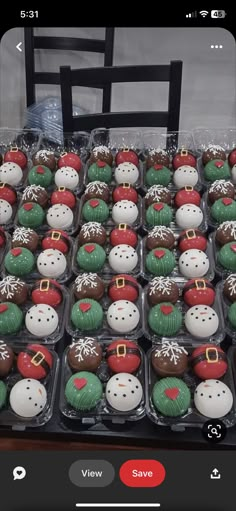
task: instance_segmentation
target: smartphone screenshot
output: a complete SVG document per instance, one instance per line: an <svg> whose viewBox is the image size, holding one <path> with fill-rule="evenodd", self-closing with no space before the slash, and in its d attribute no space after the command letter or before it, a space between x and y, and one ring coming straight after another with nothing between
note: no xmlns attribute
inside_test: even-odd
<svg viewBox="0 0 236 511"><path fill-rule="evenodd" d="M236 54L233 10L220 5L221 10L158 6L158 16L147 16L142 5L142 15L132 20L122 14L83 17L73 8L51 12L43 6L36 10L8 7L0 23L0 410L1 510L6 511L72 511L78 509L159 509L163 511L235 511L234 487L236 455ZM91 27L82 26L87 17Z"/></svg>

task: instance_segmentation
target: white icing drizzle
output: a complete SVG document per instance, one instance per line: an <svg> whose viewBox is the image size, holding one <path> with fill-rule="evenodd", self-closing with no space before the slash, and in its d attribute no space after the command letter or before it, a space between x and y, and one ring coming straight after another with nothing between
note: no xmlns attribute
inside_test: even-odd
<svg viewBox="0 0 236 511"><path fill-rule="evenodd" d="M76 278L75 282L75 286L77 291L81 291L83 287L89 287L93 289L97 287L98 285L96 278L97 280L97 274L93 273L83 273Z"/></svg>
<svg viewBox="0 0 236 511"><path fill-rule="evenodd" d="M180 360L180 355L184 354L188 355L188 353L185 349L185 348L178 345L178 343L174 342L164 341L161 348L155 351L155 357L157 357L161 356L169 358L171 362L173 361L175 366L176 365L177 365L179 358Z"/></svg>
<svg viewBox="0 0 236 511"><path fill-rule="evenodd" d="M48 158L49 157L54 156L53 152L46 150L41 150L36 153L35 158L40 158L44 161L47 162Z"/></svg>
<svg viewBox="0 0 236 511"><path fill-rule="evenodd" d="M223 147L219 146L221 145L216 145L210 144L206 150L207 151L214 155L218 153L216 152L223 151L224 151Z"/></svg>
<svg viewBox="0 0 236 511"><path fill-rule="evenodd" d="M7 350L7 344L3 341L1 339L0 344L0 360L4 360L3 361L10 358L10 355L8 351Z"/></svg>
<svg viewBox="0 0 236 511"><path fill-rule="evenodd" d="M85 238L92 234L103 234L103 232L102 225L98 222L87 222L82 226L81 231L83 234Z"/></svg>
<svg viewBox="0 0 236 511"><path fill-rule="evenodd" d="M167 152L162 148L156 148L152 149L149 153L149 156L155 156L157 154L161 154L165 156L168 156Z"/></svg>
<svg viewBox="0 0 236 511"><path fill-rule="evenodd" d="M32 184L34 185L27 186L24 191L23 194L22 198L23 200L28 199L26 200L31 199L36 200L38 197L37 193L38 193L44 190L44 188L39 185Z"/></svg>
<svg viewBox="0 0 236 511"><path fill-rule="evenodd" d="M233 236L234 239L236 239L236 221L225 221L218 227L217 231L222 230L226 232L226 231L230 230L230 235Z"/></svg>
<svg viewBox="0 0 236 511"><path fill-rule="evenodd" d="M163 193L169 194L169 190L165 187L161 185L153 185L148 191L145 196L146 199L155 197L160 198L163 196Z"/></svg>
<svg viewBox="0 0 236 511"><path fill-rule="evenodd" d="M170 278L161 276L162 277L156 277L150 282L149 293L151 295L155 293L157 291L159 291L167 294L170 295L172 288L173 283L174 283Z"/></svg>
<svg viewBox="0 0 236 511"><path fill-rule="evenodd" d="M169 234L170 234L174 235L173 231L169 228L164 226L156 226L149 232L148 237L158 237L163 240L165 240L167 239Z"/></svg>
<svg viewBox="0 0 236 511"><path fill-rule="evenodd" d="M87 192L102 192L108 188L106 183L104 182L98 181L94 181L90 183L86 186L85 194Z"/></svg>
<svg viewBox="0 0 236 511"><path fill-rule="evenodd" d="M236 274L231 274L226 280L225 285L226 283L228 284L228 288L230 295L232 295L236 293Z"/></svg>
<svg viewBox="0 0 236 511"><path fill-rule="evenodd" d="M75 358L80 362L84 361L84 359L88 356L97 356L99 355L97 351L96 350L96 346L94 346L95 338L85 337L84 339L80 339L77 341L72 343L70 347L75 347Z"/></svg>
<svg viewBox="0 0 236 511"><path fill-rule="evenodd" d="M230 181L221 180L217 180L210 186L209 191L210 192L218 192L222 191L223 193L227 193L228 191L228 187L233 185L232 184Z"/></svg>
<svg viewBox="0 0 236 511"><path fill-rule="evenodd" d="M14 296L14 292L17 290L17 286L23 287L24 285L24 283L17 278L13 276L7 276L1 281L0 282L0 293L4 294L6 293L7 300L12 300L10 299Z"/></svg>
<svg viewBox="0 0 236 511"><path fill-rule="evenodd" d="M26 243L29 241L30 241L30 236L32 235L33 231L32 229L23 227L18 227L20 228L16 228L13 234L12 239L13 242L17 242L18 241Z"/></svg>
<svg viewBox="0 0 236 511"><path fill-rule="evenodd" d="M97 157L99 153L106 155L109 155L110 154L110 150L107 146L101 145L100 146L96 146L92 151L95 156L96 157Z"/></svg>

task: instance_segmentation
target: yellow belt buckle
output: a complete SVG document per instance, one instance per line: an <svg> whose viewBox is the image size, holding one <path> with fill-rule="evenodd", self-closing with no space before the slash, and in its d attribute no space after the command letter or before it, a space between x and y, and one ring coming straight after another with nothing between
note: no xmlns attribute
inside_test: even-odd
<svg viewBox="0 0 236 511"><path fill-rule="evenodd" d="M188 185L186 187L185 185L185 190L188 191L193 191L193 187Z"/></svg>
<svg viewBox="0 0 236 511"><path fill-rule="evenodd" d="M123 183L122 187L123 185L123 189L124 188L128 189L129 187L130 189L131 185L130 183Z"/></svg>
<svg viewBox="0 0 236 511"><path fill-rule="evenodd" d="M121 225L120 223L118 227L119 229L120 230L126 230L127 228L127 224L123 223L121 223Z"/></svg>
<svg viewBox="0 0 236 511"><path fill-rule="evenodd" d="M116 281L116 285L118 289L123 288L125 285L125 279L121 277L122 278L117 278Z"/></svg>
<svg viewBox="0 0 236 511"><path fill-rule="evenodd" d="M48 279L44 279L40 281L40 291L48 291L49 289L49 281Z"/></svg>
<svg viewBox="0 0 236 511"><path fill-rule="evenodd" d="M10 151L15 152L19 151L18 150L18 148L15 144L15 146L11 146L10 149Z"/></svg>
<svg viewBox="0 0 236 511"><path fill-rule="evenodd" d="M59 155L62 157L68 154L67 153L65 150Z"/></svg>
<svg viewBox="0 0 236 511"><path fill-rule="evenodd" d="M187 239L194 239L196 236L195 230L194 229L193 229L186 230L186 233Z"/></svg>
<svg viewBox="0 0 236 511"><path fill-rule="evenodd" d="M204 280L205 279L197 279L193 282L195 282L196 288L198 290L202 289L206 289L206 284Z"/></svg>
<svg viewBox="0 0 236 511"><path fill-rule="evenodd" d="M182 157L183 156L189 155L188 154L188 150L183 148L182 148L180 153Z"/></svg>
<svg viewBox="0 0 236 511"><path fill-rule="evenodd" d="M61 233L57 231L52 231L51 235L51 239L54 240L59 240L61 236Z"/></svg>
<svg viewBox="0 0 236 511"><path fill-rule="evenodd" d="M37 352L31 360L32 364L36 367L37 367L42 363L45 358L45 357L42 352Z"/></svg>
<svg viewBox="0 0 236 511"><path fill-rule="evenodd" d="M67 189L63 186L60 186L58 189L58 191L64 191Z"/></svg>
<svg viewBox="0 0 236 511"><path fill-rule="evenodd" d="M126 355L126 345L124 344L119 344L117 347L117 357L125 357Z"/></svg>
<svg viewBox="0 0 236 511"><path fill-rule="evenodd" d="M5 183L1 182L0 184L0 188L4 188L5 187Z"/></svg>
<svg viewBox="0 0 236 511"><path fill-rule="evenodd" d="M129 150L129 148L128 147L124 147L122 150L122 152L128 152Z"/></svg>
<svg viewBox="0 0 236 511"><path fill-rule="evenodd" d="M215 347L211 347L206 349L206 358L208 362L209 363L213 363L218 362L219 358L217 349ZM211 359L210 358L209 352L210 354L210 352L214 352L215 356L215 358L213 360Z"/></svg>

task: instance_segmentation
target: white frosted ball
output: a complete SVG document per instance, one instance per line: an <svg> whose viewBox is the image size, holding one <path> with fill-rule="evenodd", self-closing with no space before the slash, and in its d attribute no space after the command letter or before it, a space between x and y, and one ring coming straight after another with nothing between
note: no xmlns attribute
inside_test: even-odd
<svg viewBox="0 0 236 511"><path fill-rule="evenodd" d="M43 411L46 405L47 401L47 392L44 386L38 381L34 379L24 379L17 382L13 387L10 393L10 404L13 411L19 416L25 418L31 418L35 417Z"/></svg>
<svg viewBox="0 0 236 511"><path fill-rule="evenodd" d="M54 308L49 305L45 304L38 304L31 307L27 312L25 318L25 324L28 331L32 334L36 336L46 337L52 334L57 329L58 325L58 315Z"/></svg>
<svg viewBox="0 0 236 511"><path fill-rule="evenodd" d="M136 328L139 323L140 319L140 314L137 306L133 303L127 300L119 300L112 303L109 307L107 313L107 322L110 328L115 331L121 333L129 333Z"/></svg>
<svg viewBox="0 0 236 511"><path fill-rule="evenodd" d="M47 213L47 222L50 227L58 229L68 229L73 223L73 213L71 209L67 206L64 204L56 204L49 208L49 209Z"/></svg>
<svg viewBox="0 0 236 511"><path fill-rule="evenodd" d="M112 217L113 221L117 224L124 223L131 225L134 224L138 217L139 212L137 207L135 203L131 201L127 200L122 200L120 201L119 201L115 204L114 205L112 209Z"/></svg>
<svg viewBox="0 0 236 511"><path fill-rule="evenodd" d="M119 184L128 183L132 185L133 185L138 181L139 177L139 171L137 167L137 166L130 162L123 162L116 167L114 177L115 175L115 181Z"/></svg>
<svg viewBox="0 0 236 511"><path fill-rule="evenodd" d="M195 278L202 277L208 273L209 267L209 259L206 253L200 250L196 249L189 249L181 254L179 260L179 269L181 274L188 278Z"/></svg>
<svg viewBox="0 0 236 511"><path fill-rule="evenodd" d="M118 411L125 412L133 410L139 405L142 399L143 395L143 391L142 386L138 378L128 373L118 373L111 377L106 386L106 398L108 402L111 407Z"/></svg>
<svg viewBox="0 0 236 511"><path fill-rule="evenodd" d="M55 174L55 183L57 187L65 187L71 190L73 190L78 186L79 182L79 175L77 171L71 167L67 166L64 166L57 170Z"/></svg>
<svg viewBox="0 0 236 511"><path fill-rule="evenodd" d="M219 319L216 311L212 308L206 305L197 305L188 309L185 315L185 326L189 333L196 337L201 338L206 338L210 337L216 333L218 329L219 325Z"/></svg>
<svg viewBox="0 0 236 511"><path fill-rule="evenodd" d="M10 184L12 186L16 186L21 183L21 182L23 178L23 173L21 168L18 164L10 162L5 162L0 168L0 181L4 183Z"/></svg>
<svg viewBox="0 0 236 511"><path fill-rule="evenodd" d="M5 224L11 220L13 212L12 207L6 200L2 199L0 199L0 223L1 225Z"/></svg>
<svg viewBox="0 0 236 511"><path fill-rule="evenodd" d="M173 181L175 185L178 189L182 188L186 186L190 186L195 187L198 182L198 172L195 168L188 165L183 165L178 168L178 169L174 171L173 177Z"/></svg>
<svg viewBox="0 0 236 511"><path fill-rule="evenodd" d="M136 250L132 246L125 244L120 244L112 248L109 254L108 258L110 267L116 272L120 272L125 273L134 270L138 263L138 256Z"/></svg>
<svg viewBox="0 0 236 511"><path fill-rule="evenodd" d="M183 229L194 228L196 228L200 226L203 220L203 213L201 209L197 206L193 204L185 204L176 210L176 221L177 225Z"/></svg>
<svg viewBox="0 0 236 511"><path fill-rule="evenodd" d="M197 410L205 417L219 419L226 416L230 411L233 405L233 396L231 391L228 386L221 381L212 379L210 379L202 382L196 387L194 395L194 403Z"/></svg>
<svg viewBox="0 0 236 511"><path fill-rule="evenodd" d="M66 259L63 253L56 249L46 249L39 254L37 261L37 268L40 274L46 277L50 278L57 278L63 275L66 269L67 264Z"/></svg>

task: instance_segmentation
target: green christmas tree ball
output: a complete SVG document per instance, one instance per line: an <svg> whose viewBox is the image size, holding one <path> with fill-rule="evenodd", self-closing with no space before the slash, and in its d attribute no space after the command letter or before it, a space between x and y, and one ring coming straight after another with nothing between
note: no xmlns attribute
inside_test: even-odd
<svg viewBox="0 0 236 511"><path fill-rule="evenodd" d="M154 385L152 395L152 400L155 407L163 416L172 417L177 417L182 415L187 412L188 408L190 407L191 397L190 391L184 381L178 378L172 377L168 377L162 379Z"/></svg>
<svg viewBox="0 0 236 511"><path fill-rule="evenodd" d="M85 221L88 222L99 222L101 223L106 222L109 216L109 209L106 203L106 202L101 199L95 198L96 199L91 199L85 202L82 209L82 215Z"/></svg>
<svg viewBox="0 0 236 511"><path fill-rule="evenodd" d="M152 274L156 276L166 276L170 274L174 270L176 263L174 255L170 250L162 247L158 247L150 251L147 256L146 261L146 267L148 271Z"/></svg>
<svg viewBox="0 0 236 511"><path fill-rule="evenodd" d="M11 302L2 302L0 305L0 335L14 334L20 331L23 323L23 314L20 308L15 304Z"/></svg>
<svg viewBox="0 0 236 511"><path fill-rule="evenodd" d="M26 248L21 247L17 247L12 249L6 254L4 262L5 267L8 273L15 276L19 277L30 274L33 270L35 265L35 259L33 254Z"/></svg>
<svg viewBox="0 0 236 511"><path fill-rule="evenodd" d="M50 169L47 167L43 165L37 165L33 167L32 167L28 175L28 180L31 186L32 185L37 185L41 186L45 188L49 187L53 182L53 175Z"/></svg>
<svg viewBox="0 0 236 511"><path fill-rule="evenodd" d="M204 169L204 176L207 181L212 182L222 179L226 179L230 178L231 174L230 173L230 168L227 162L228 161L218 160L210 160L206 165Z"/></svg>
<svg viewBox="0 0 236 511"><path fill-rule="evenodd" d="M103 391L101 382L97 376L90 372L86 371L81 371L71 376L66 385L65 392L65 396L68 403L74 408L79 411L87 411L92 409L98 404L102 397Z"/></svg>
<svg viewBox="0 0 236 511"><path fill-rule="evenodd" d="M7 387L3 381L0 381L0 409L3 408L6 403L7 397Z"/></svg>
<svg viewBox="0 0 236 511"><path fill-rule="evenodd" d="M160 164L156 164L151 167L150 167L146 173L146 184L149 186L157 185L168 186L171 180L171 174L170 170L166 167Z"/></svg>
<svg viewBox="0 0 236 511"><path fill-rule="evenodd" d="M162 337L168 337L173 336L177 334L181 328L182 324L182 314L178 308L178 307L169 302L164 302L156 305L150 309L148 316L148 323L152 331L158 335Z"/></svg>
<svg viewBox="0 0 236 511"><path fill-rule="evenodd" d="M211 207L211 216L218 222L222 223L226 221L235 221L236 219L236 201L230 198L220 198L217 200L215 202Z"/></svg>
<svg viewBox="0 0 236 511"><path fill-rule="evenodd" d="M28 228L37 228L43 225L45 218L45 212L41 206L39 204L31 202L29 202L24 204L19 208L18 215L18 219L21 226Z"/></svg>
<svg viewBox="0 0 236 511"><path fill-rule="evenodd" d="M172 220L173 216L172 209L166 204L162 202L157 202L159 203L154 203L149 206L146 212L146 221L148 225L153 227L156 226L160 225L169 226Z"/></svg>
<svg viewBox="0 0 236 511"><path fill-rule="evenodd" d="M226 243L220 250L218 254L218 261L223 267L224 268L231 271L236 271L236 242L229 242L231 243Z"/></svg>
<svg viewBox="0 0 236 511"><path fill-rule="evenodd" d="M92 299L81 299L74 304L72 308L71 315L71 321L75 328L83 331L87 331L98 330L102 326L104 314L103 315L103 310L100 304L96 301Z"/></svg>
<svg viewBox="0 0 236 511"><path fill-rule="evenodd" d="M106 257L106 253L104 249L99 245L95 243L88 243L81 246L78 251L76 257L79 268L89 272L99 272L103 267L105 263Z"/></svg>
<svg viewBox="0 0 236 511"><path fill-rule="evenodd" d="M112 179L112 169L109 165L104 162L100 160L99 160L91 164L88 169L88 178L89 182L97 181L101 181L110 184Z"/></svg>

